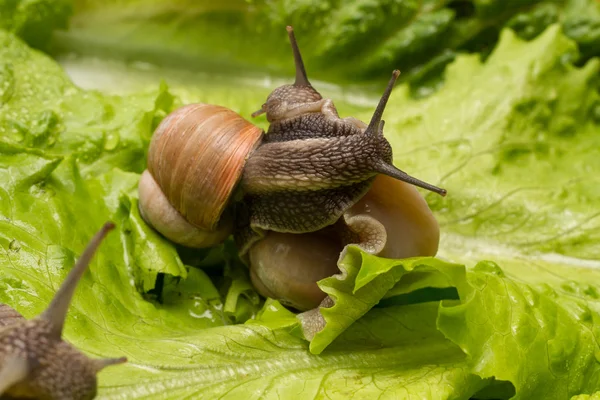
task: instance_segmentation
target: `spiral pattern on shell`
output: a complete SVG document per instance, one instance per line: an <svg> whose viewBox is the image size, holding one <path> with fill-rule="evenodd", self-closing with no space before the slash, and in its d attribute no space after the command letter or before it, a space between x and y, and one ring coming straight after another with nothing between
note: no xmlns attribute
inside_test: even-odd
<svg viewBox="0 0 600 400"><path fill-rule="evenodd" d="M148 170L151 174L172 206L191 224L203 230L210 231L217 229L221 217L240 179L247 157L260 142L263 131L233 111L221 106L200 103L187 105L174 111L163 120L155 131L148 152Z"/></svg>

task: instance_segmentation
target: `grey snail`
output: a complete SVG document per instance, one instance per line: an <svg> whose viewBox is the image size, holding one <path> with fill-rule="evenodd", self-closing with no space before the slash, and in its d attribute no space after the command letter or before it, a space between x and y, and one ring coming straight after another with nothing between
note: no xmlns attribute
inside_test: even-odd
<svg viewBox="0 0 600 400"><path fill-rule="evenodd" d="M5 304L0 304L0 399L14 399L18 398L52 400L81 400L92 399L96 396L97 386L96 374L105 367L126 362L126 358L90 359L70 344L62 340L62 333L68 308L78 282L85 272L92 257L107 233L115 227L112 223L106 223L103 227L93 238L65 280L46 310L36 318L27 320L17 311Z"/></svg>
<svg viewBox="0 0 600 400"><path fill-rule="evenodd" d="M139 186L139 209L144 220L169 240L190 247L202 248L217 245L233 234L241 256L249 266L252 281L259 293L302 311L316 307L325 297L315 282L337 272L336 260L345 244L355 243L371 253L391 257L436 255L439 238L438 225L427 204L413 185L445 196L446 191L411 176L392 165L392 147L383 135L384 122L381 118L399 72L395 70L368 125L353 117L340 118L332 100L323 98L308 80L304 65L292 28L287 27L296 67L295 82L275 89L253 117L264 113L270 125L266 133L233 111L219 105L191 104L175 110L162 121L154 132L148 151L147 170L143 172Z"/></svg>

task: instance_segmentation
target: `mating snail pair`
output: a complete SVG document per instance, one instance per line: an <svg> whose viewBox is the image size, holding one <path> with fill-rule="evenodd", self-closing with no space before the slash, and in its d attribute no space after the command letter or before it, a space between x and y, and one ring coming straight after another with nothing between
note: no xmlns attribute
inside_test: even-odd
<svg viewBox="0 0 600 400"><path fill-rule="evenodd" d="M381 118L399 72L395 70L368 126L355 118L340 118L331 99L325 99L310 85L292 28L288 27L296 68L296 83L275 88L255 116L265 113L270 125L266 133L231 110L217 105L191 104L174 111L161 122L154 133L148 152L148 168L142 175L139 186L139 209L144 220L167 238L184 246L200 248L214 246L233 234L242 258L249 266L252 282L259 293L302 311L316 307L326 297L315 282L338 272L337 260L344 246L353 242L372 254L393 258L436 255L438 246L439 227L426 202L413 185L444 195L444 190L414 178L393 166L391 146L383 135L384 122Z"/></svg>

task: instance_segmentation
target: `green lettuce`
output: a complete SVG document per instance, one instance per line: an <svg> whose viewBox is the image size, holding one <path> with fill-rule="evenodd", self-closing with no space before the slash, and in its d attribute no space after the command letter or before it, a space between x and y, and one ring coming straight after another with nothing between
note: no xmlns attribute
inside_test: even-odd
<svg viewBox="0 0 600 400"><path fill-rule="evenodd" d="M600 54L600 6L596 0L471 0L464 1L438 0L340 0L248 1L244 0L210 1L171 0L83 1L76 1L70 31L58 32L54 45L55 54L74 51L83 54L150 62L171 67L225 72L229 75L262 73L266 68L276 74L291 74L293 66L284 27L289 24L294 26L312 77L335 82L355 83L383 79L396 67L403 71L401 78L411 82L420 95L428 94L439 85L440 72L461 52L489 54L504 27L509 27L526 39L535 39L549 24L558 23L562 25L567 36L576 41L582 50L582 62Z"/></svg>
<svg viewBox="0 0 600 400"><path fill-rule="evenodd" d="M28 43L31 47L48 50L49 45L52 38L52 33L56 30L67 28L73 11L73 2L70 0L0 0L0 29L15 33Z"/></svg>
<svg viewBox="0 0 600 400"><path fill-rule="evenodd" d="M600 392L595 392L595 393L591 395L586 395L588 394L574 396L570 399L573 400L595 400L600 399Z"/></svg>
<svg viewBox="0 0 600 400"><path fill-rule="evenodd" d="M426 195L443 228L439 258L385 260L348 247L340 260L341 275L322 280L318 285L334 299L331 306L297 316L270 298L263 303L254 292L229 242L215 250L191 254L173 246L145 225L137 212L137 183L145 165L145 152L153 130L165 115L180 104L199 100L227 105L246 117L262 103L269 90L241 80L191 88L175 76L135 94L119 95L78 88L55 61L29 47L12 33L0 32L0 299L31 318L43 309L93 233L109 218L119 225L102 246L77 291L66 326L65 339L92 356L127 356L130 362L101 372L99 398L314 398L563 399L600 391L600 289L597 206L600 202L597 179L600 174L598 60L583 61L576 43L555 24L528 43L509 30L503 31L498 45L485 61L474 55L461 55L446 69L444 87L424 101L411 98L407 85L396 88L386 114L386 134L393 146L396 164L422 178L442 184L450 193L446 200ZM336 101L341 114L368 120L373 108Z"/></svg>

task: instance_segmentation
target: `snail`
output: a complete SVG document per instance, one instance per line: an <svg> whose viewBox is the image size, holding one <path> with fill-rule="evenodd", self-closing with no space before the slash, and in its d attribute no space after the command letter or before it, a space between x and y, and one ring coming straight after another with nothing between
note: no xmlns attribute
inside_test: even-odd
<svg viewBox="0 0 600 400"><path fill-rule="evenodd" d="M0 303L0 398L5 399L22 398L56 400L70 399L77 400L92 399L96 396L97 384L96 374L105 367L126 362L126 358L90 359L61 338L68 308L77 284L84 273L93 255L108 232L114 228L114 224L106 223L103 227L92 239L58 291L48 307L42 314L31 320L27 320L15 310L7 305Z"/></svg>
<svg viewBox="0 0 600 400"><path fill-rule="evenodd" d="M356 243L374 254L402 257L436 255L439 236L438 224L414 185L445 196L446 191L409 175L392 164L392 148L383 135L384 122L381 118L399 72L394 71L368 125L353 117L340 118L332 100L324 98L309 82L292 27L287 27L296 70L295 83L276 88L253 117L265 114L270 124L266 133L233 111L221 106L201 103L186 105L172 112L156 128L148 149L147 169L142 174L139 185L139 210L144 220L166 238L184 246L201 248L217 245L233 234L241 257L249 265L252 282L259 293L302 311L315 307L325 298L315 282L337 272L336 260L345 244ZM394 250L389 243L397 243L402 250ZM397 228L396 223L409 225Z"/></svg>

